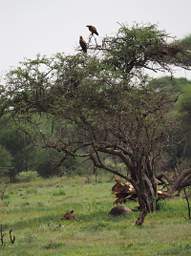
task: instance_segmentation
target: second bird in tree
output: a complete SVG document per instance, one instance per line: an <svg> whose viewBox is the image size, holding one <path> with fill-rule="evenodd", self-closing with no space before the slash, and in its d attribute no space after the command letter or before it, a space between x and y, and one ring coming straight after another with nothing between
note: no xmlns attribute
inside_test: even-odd
<svg viewBox="0 0 191 256"><path fill-rule="evenodd" d="M95 26L89 25L85 26L88 27L90 32L92 33L92 37L94 33L95 34L98 36L99 35Z"/></svg>
<svg viewBox="0 0 191 256"><path fill-rule="evenodd" d="M80 38L79 43L81 47L83 52L86 53L87 53L87 44L81 35Z"/></svg>

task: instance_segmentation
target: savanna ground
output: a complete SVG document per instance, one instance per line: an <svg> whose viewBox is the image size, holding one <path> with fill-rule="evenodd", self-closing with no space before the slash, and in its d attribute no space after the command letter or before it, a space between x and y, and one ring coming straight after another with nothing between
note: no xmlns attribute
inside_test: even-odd
<svg viewBox="0 0 191 256"><path fill-rule="evenodd" d="M93 180L87 184L86 179L81 177L66 178L58 178L26 182L10 185L6 192L4 201L0 204L0 223L3 224L6 233L5 240L6 244L0 251L0 256L46 256L50 255L59 256L103 256L125 256L129 255L138 256L162 256L167 255L171 256L176 255L187 256L191 256L191 221L186 220L186 205L182 198L170 200L161 203L161 211L147 216L143 227L138 227L134 225L138 213L134 211L131 215L124 217L112 218L108 216L108 212L111 208L114 199L111 193L111 188L113 184L110 179L104 179L96 184ZM61 218L66 211L74 209L78 220L72 221L61 220ZM11 227L16 237L15 245L10 244L7 232ZM132 202L126 205L131 208L137 205Z"/></svg>

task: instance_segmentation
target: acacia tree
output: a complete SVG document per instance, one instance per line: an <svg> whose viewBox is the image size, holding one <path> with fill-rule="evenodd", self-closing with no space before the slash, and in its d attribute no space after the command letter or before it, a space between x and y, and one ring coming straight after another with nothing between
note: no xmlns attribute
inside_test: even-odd
<svg viewBox="0 0 191 256"><path fill-rule="evenodd" d="M93 162L95 167L102 168L109 172L120 176L132 183L137 193L141 211L136 223L142 224L147 213L156 210L157 191L155 175L155 164L166 141L166 136L170 121L168 114L169 107L173 104L174 99L161 90L156 90L150 86L145 70L150 70L154 72L165 71L171 72L171 66L177 66L189 69L190 63L190 54L164 32L159 30L154 26L135 26L130 28L122 25L115 37L106 37L103 41L102 47L96 46L92 54L87 55L79 54L72 56L65 56L60 54L50 59L38 56L35 60L30 60L8 74L7 83L9 104L12 108L12 113L20 118L30 119L36 112L54 117L55 122L59 122L59 129L47 138L43 134L43 140L46 146L64 152L63 161L67 155L88 157ZM105 158L114 157L123 164L123 169L118 170L113 168Z"/></svg>

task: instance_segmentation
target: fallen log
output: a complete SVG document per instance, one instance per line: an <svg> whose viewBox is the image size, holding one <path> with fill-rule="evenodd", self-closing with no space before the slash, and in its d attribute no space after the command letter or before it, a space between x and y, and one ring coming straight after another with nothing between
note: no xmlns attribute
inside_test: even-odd
<svg viewBox="0 0 191 256"><path fill-rule="evenodd" d="M189 186L191 186L191 169L187 169L183 171L182 172L175 181L172 187L172 192L178 191L179 192L183 189Z"/></svg>
<svg viewBox="0 0 191 256"><path fill-rule="evenodd" d="M137 194L134 188L130 182L124 182L126 183L121 182L120 178L116 177L115 178L115 183L113 187L112 188L112 193L115 195L116 199L114 202L116 205L125 203L128 200L137 200ZM157 193L157 200L162 200L173 197L172 196L172 195L166 191L160 190L158 190Z"/></svg>

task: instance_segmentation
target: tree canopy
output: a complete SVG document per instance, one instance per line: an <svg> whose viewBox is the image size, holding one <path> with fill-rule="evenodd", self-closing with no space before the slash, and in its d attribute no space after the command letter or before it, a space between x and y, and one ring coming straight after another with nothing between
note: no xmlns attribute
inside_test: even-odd
<svg viewBox="0 0 191 256"><path fill-rule="evenodd" d="M165 32L160 30L154 25L142 26L136 25L132 27L122 26L115 36L107 37L103 39L102 47L96 45L94 49L88 49L88 54L79 53L67 56L59 54L51 58L40 56L33 60L28 60L12 71L7 76L6 89L4 93L7 99L1 106L9 106L7 110L15 118L33 123L38 127L38 120L33 117L38 113L41 117L46 116L55 121L54 133L47 135L39 130L43 142L45 147L51 148L63 153L62 161L68 156L74 157L78 156L85 157L91 160L95 167L104 169L109 172L119 175L132 183L137 193L141 212L136 224L142 224L147 213L155 210L157 198L156 187L156 164L166 144L169 130L172 124L172 120L169 110L175 104L176 96L164 90L160 90L152 85L146 71L161 72L173 72L173 67L190 68L190 52L177 41L172 38ZM124 168L118 169L112 167L108 158L117 158Z"/></svg>

